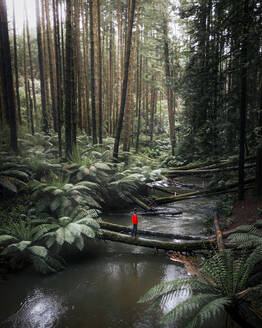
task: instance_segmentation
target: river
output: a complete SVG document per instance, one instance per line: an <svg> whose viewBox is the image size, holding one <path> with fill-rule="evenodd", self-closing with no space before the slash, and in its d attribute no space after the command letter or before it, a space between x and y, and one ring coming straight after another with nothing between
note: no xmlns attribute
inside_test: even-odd
<svg viewBox="0 0 262 328"><path fill-rule="evenodd" d="M43 276L29 269L10 277L8 281L0 284L1 303L0 308L0 327L5 328L88 328L152 328L173 327L173 325L164 325L159 322L161 316L172 308L177 303L182 301L186 296L170 300L165 304L161 304L150 312L146 311L147 305L137 303L138 299L150 288L156 284L188 275L182 266L170 261L162 250L157 254L151 249L112 242L97 241L90 244L90 250L83 257L76 257L64 271L47 276ZM182 210L183 214L176 216L139 216L139 229L195 235L201 235L203 217L209 213L210 209L215 207L215 201L202 198L198 198L172 204L168 208L172 210ZM107 215L102 218L107 221L132 227L130 213Z"/></svg>

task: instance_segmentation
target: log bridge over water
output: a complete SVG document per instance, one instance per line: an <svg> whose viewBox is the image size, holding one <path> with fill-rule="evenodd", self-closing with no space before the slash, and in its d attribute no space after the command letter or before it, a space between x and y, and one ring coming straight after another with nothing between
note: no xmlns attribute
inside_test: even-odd
<svg viewBox="0 0 262 328"><path fill-rule="evenodd" d="M124 243L132 245L154 248L155 250L162 249L167 251L171 250L179 252L190 252L199 250L203 250L214 249L216 246L216 235L208 238L203 237L178 235L176 234L159 232L144 230L138 230L139 237L135 238L131 236L132 228L127 227L102 221L100 224L102 233L101 239L106 240ZM157 237L162 238L162 240L158 239L154 239Z"/></svg>

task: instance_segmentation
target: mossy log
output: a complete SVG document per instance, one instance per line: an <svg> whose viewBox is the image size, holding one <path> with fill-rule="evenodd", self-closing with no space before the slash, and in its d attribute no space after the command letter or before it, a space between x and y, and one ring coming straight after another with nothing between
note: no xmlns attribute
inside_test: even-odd
<svg viewBox="0 0 262 328"><path fill-rule="evenodd" d="M135 238L129 235L119 233L107 230L101 229L102 235L101 239L124 243L132 245L147 247L157 249L170 250L174 250L180 252L190 252L198 250L209 249L214 249L217 240L213 239L214 240L188 241L179 242L163 241L150 239L140 238L142 237Z"/></svg>
<svg viewBox="0 0 262 328"><path fill-rule="evenodd" d="M151 207L149 206L139 199L137 197L130 195L129 198L138 206L143 209L147 211L151 210Z"/></svg>
<svg viewBox="0 0 262 328"><path fill-rule="evenodd" d="M157 237L168 238L183 240L198 240L196 241L204 240L208 240L208 238L202 238L195 236L181 235L170 233L165 233L156 231L142 230L138 230L138 234L141 235ZM132 228L125 226L115 224L103 221L100 224L101 228L107 230L124 233L130 233L132 232ZM214 239L214 238L215 237L211 238Z"/></svg>
<svg viewBox="0 0 262 328"><path fill-rule="evenodd" d="M183 169L176 170L170 169L166 171L162 172L162 174L168 176L168 177L180 175L185 175L206 174L210 174L222 172L227 171L236 171L240 168L238 166L235 166L231 167L214 168L196 169L191 169L181 170ZM245 164L245 169L253 168L255 167L255 163Z"/></svg>
<svg viewBox="0 0 262 328"><path fill-rule="evenodd" d="M160 205L170 203L195 197L200 196L208 196L223 192L232 191L233 189L238 187L238 183L233 183L235 184L230 184L225 186L216 188L209 190L205 190L197 191L186 193L179 195L168 196L166 197L155 198L155 204ZM253 178L245 181L245 184L252 183L256 180Z"/></svg>

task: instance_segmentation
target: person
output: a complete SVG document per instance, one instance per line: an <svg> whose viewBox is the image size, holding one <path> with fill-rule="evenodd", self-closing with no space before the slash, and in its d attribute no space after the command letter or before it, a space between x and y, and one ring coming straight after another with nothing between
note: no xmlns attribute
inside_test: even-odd
<svg viewBox="0 0 262 328"><path fill-rule="evenodd" d="M132 217L132 222L133 224L132 237L136 236L134 237L136 238L138 237L137 232L138 219L136 211L136 209L135 207Z"/></svg>

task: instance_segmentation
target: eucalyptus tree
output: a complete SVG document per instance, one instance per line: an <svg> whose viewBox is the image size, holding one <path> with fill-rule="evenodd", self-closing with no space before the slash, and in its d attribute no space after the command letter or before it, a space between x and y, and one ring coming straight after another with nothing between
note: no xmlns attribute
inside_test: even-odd
<svg viewBox="0 0 262 328"><path fill-rule="evenodd" d="M39 4L39 0L35 0L36 10L36 14L37 34L38 54L39 67L40 75L41 95L42 113L42 128L45 133L48 133L49 129L48 118L47 110L46 93L44 71L43 53L42 40L41 28L40 15Z"/></svg>
<svg viewBox="0 0 262 328"><path fill-rule="evenodd" d="M136 0L130 0L129 5L130 3L129 10L127 30L125 58L124 71L123 83L122 85L121 104L120 111L117 125L116 136L114 145L113 156L116 160L118 157L118 155L120 140L121 133L125 108L126 98L128 80L129 70L130 60L132 41L132 31L134 20L135 10L136 4Z"/></svg>
<svg viewBox="0 0 262 328"><path fill-rule="evenodd" d="M15 104L15 95L13 85L13 78L11 60L11 55L9 37L8 30L7 9L5 0L1 0L0 3L0 63L0 67L1 95L3 98L2 105L3 103L3 112L5 112L10 131L10 145L12 150L17 153L18 152L17 137L16 107Z"/></svg>
<svg viewBox="0 0 262 328"><path fill-rule="evenodd" d="M19 88L19 82L18 67L17 48L16 26L15 8L14 1L14 0L13 1L13 39L14 57L14 62L15 80L16 99L18 118L18 120L20 125L22 124L21 111L21 106Z"/></svg>

